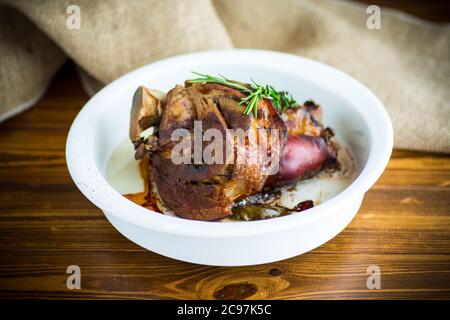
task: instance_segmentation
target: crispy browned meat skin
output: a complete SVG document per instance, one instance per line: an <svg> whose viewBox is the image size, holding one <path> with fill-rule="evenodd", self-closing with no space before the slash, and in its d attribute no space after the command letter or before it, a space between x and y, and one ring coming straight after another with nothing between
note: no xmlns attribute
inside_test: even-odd
<svg viewBox="0 0 450 320"><path fill-rule="evenodd" d="M301 180L311 178L321 171L325 167L337 167L337 152L336 145L330 139L334 134L332 130L328 128L324 128L322 124L322 111L320 106L311 101L307 101L304 105L296 109L288 109L282 115L288 130L288 140L283 152L278 173L269 177L266 182L266 187L271 188L278 187Z"/></svg>
<svg viewBox="0 0 450 320"><path fill-rule="evenodd" d="M293 136L288 136L288 141L284 149L278 173L269 177L266 182L266 187L277 187L296 182L297 181L310 178L316 175L323 167L327 159L328 152L324 138L303 135Z"/></svg>
<svg viewBox="0 0 450 320"><path fill-rule="evenodd" d="M168 92L157 131L157 143L151 147L142 147L144 141L140 139L133 140L139 156L148 155L152 156L152 176L157 186L159 196L167 207L180 217L198 220L218 220L232 214L231 207L234 201L262 191L268 175L264 174L266 164L260 162L246 163L242 164L234 162L221 164L174 164L171 158L171 151L178 142L171 141L172 132L176 129L185 129L193 133L195 119L201 121L203 131L212 128L222 131L224 138L226 129L241 129L247 132L253 131L253 139L262 139L261 130L278 129L281 135L281 142L279 148L272 147L271 153L278 162L287 138L287 132L285 124L269 101L259 101L258 106L258 117L242 115L243 106L239 105L242 93L229 87L218 84L192 84L188 83L184 86L177 86ZM248 152L248 142L239 144L235 141L233 146L235 151ZM203 148L210 143L205 141Z"/></svg>
<svg viewBox="0 0 450 320"><path fill-rule="evenodd" d="M337 152L336 147L330 139L334 134L331 129L322 127L322 108L311 100L296 109L289 109L283 112L283 120L268 100L258 102L256 119L253 115L243 115L239 103L243 95L240 91L220 84L196 84L186 83L185 86L177 85L161 100L155 97L152 90L141 87L135 93L131 115L130 136L134 143L137 159L150 155L152 165L151 172L160 198L168 208L181 217L198 220L219 220L231 214L233 203L260 192L264 188L274 188L312 177L326 167L331 167L337 164L336 158ZM282 141L278 148L273 147L271 151L280 165L279 171L270 177L263 173L267 165L261 162L245 163L230 162L221 164L175 164L171 158L172 149L179 142L170 140L175 129L185 129L193 135L195 120L201 121L203 131L212 128L219 130L225 138L227 129L241 129L247 133L254 133L244 141L233 141L235 157L237 152L250 153L249 144L262 141L261 129L280 129ZM138 136L149 126L155 126L155 135L145 140ZM204 149L209 142L203 142ZM225 142L223 153L227 152ZM194 141L189 141L192 148Z"/></svg>

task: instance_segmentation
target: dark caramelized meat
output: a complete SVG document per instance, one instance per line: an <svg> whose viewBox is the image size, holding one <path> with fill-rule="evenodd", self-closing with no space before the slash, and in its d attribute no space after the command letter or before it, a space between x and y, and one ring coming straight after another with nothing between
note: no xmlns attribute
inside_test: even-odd
<svg viewBox="0 0 450 320"><path fill-rule="evenodd" d="M334 134L332 130L321 125L322 111L320 106L309 100L304 105L286 110L281 118L269 99L258 100L256 114L243 115L243 107L240 103L244 96L242 92L227 86L215 83L194 84L186 82L184 86L178 85L168 92L167 96L143 87L138 88L133 98L130 125L130 137L135 147L135 158L140 159L150 158L149 170L152 182L145 198L143 194L127 195L128 198L149 208L164 203L164 210L171 210L178 216L189 219L210 221L222 219L232 214L248 217L257 213L286 215L293 210L276 205L277 193L260 193L264 189L269 190L304 179L311 178L323 169L336 163L337 150L331 139ZM195 161L197 141L194 132L201 123L200 135L212 128L221 134L223 139L221 150L224 156L221 162L208 163ZM185 134L183 142L190 151L187 162L174 162L173 155L180 141L172 138L177 129L182 129ZM261 161L240 161L239 155L252 155L258 159L270 157L272 163ZM227 142L228 129L239 130L244 134L245 138L234 137ZM270 137L273 129L278 129L278 143L272 143ZM210 142L200 137L201 156ZM305 202L294 209L298 211L304 210L312 206L312 202ZM154 133L149 137L142 137L143 131L150 127L154 127ZM272 172L268 169L274 163L280 166L278 171ZM268 148L251 148L265 143ZM231 155L231 161L226 160Z"/></svg>
<svg viewBox="0 0 450 320"><path fill-rule="evenodd" d="M319 173L323 168L337 166L337 150L335 144L330 140L334 135L333 131L328 128L324 128L321 122L322 115L322 111L320 106L311 101L307 101L304 105L294 109L288 109L282 115L288 130L288 140L283 152L278 173L269 177L266 182L266 187L272 188L281 186L312 177Z"/></svg>
<svg viewBox="0 0 450 320"><path fill-rule="evenodd" d="M286 141L286 126L268 99L258 102L258 117L242 114L243 107L239 103L243 93L228 87L217 84L186 84L186 86L177 86L169 91L161 112L159 124L154 116L146 125L156 125L156 146L154 140L152 146L147 146L148 141L136 136L134 132L142 132L139 119L135 119L138 129L130 129L130 136L134 141L138 158L147 155L152 157L152 174L159 196L166 206L180 217L198 220L218 220L232 214L231 208L234 201L262 191L268 176L266 173L268 164L254 161L242 163L237 161L209 164L196 162L177 164L172 160L172 150L178 142L170 140L175 129L185 129L194 137L194 121L201 121L203 132L208 129L217 129L226 138L226 129L242 129L249 137L242 143L236 140L231 140L233 153L250 153L250 144L258 142L265 137L260 132L278 128L280 135L280 144L271 146L270 151L272 159L279 160ZM144 109L148 111L135 110L131 114L158 114L157 103L141 103L142 99L138 99L137 109ZM187 140L192 149L195 142Z"/></svg>

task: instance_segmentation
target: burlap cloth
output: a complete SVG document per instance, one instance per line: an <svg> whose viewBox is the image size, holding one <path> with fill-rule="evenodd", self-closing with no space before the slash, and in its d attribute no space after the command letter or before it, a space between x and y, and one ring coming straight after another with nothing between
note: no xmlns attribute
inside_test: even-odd
<svg viewBox="0 0 450 320"><path fill-rule="evenodd" d="M289 52L319 60L345 71L368 86L384 103L391 117L395 132L395 146L399 148L444 152L450 152L449 124L450 120L450 28L448 24L432 24L385 8L381 9L381 29L370 30L365 24L369 15L366 11L367 6L349 2L321 0L266 0L262 1L232 0L152 0L140 1L44 0L36 1L0 0L0 91L0 121L8 118L32 105L44 92L53 75L68 58L73 59L82 70L85 87L92 91L96 83L105 84L134 68L170 56L193 51L238 47L259 48ZM67 28L68 6L76 4L80 9L80 29Z"/></svg>

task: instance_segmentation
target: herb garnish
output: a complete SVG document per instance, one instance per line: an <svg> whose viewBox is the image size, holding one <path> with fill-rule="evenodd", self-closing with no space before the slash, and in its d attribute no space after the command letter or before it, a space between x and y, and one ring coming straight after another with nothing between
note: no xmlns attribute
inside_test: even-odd
<svg viewBox="0 0 450 320"><path fill-rule="evenodd" d="M255 117L257 117L257 101L265 99L271 100L273 106L283 112L287 109L292 108L297 108L298 104L288 92L275 90L271 85L261 85L252 80L252 84L245 85L228 80L223 76L217 77L205 74L195 72L191 72L201 77L189 80L192 83L218 83L239 90L247 95L241 99L239 105L245 105L245 108L243 112L244 115L248 115L253 111Z"/></svg>

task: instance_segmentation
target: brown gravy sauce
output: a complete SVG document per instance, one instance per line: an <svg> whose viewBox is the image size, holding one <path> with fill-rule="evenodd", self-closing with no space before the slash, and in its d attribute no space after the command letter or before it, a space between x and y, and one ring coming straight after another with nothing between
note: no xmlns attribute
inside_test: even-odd
<svg viewBox="0 0 450 320"><path fill-rule="evenodd" d="M136 193L124 194L124 197L137 204L153 211L161 213L160 209L158 208L157 203L156 197L150 190L150 177L149 172L151 163L149 158L145 158L139 161L139 172L140 176L144 183L144 191Z"/></svg>

